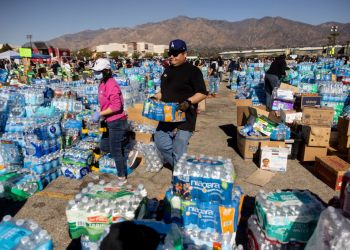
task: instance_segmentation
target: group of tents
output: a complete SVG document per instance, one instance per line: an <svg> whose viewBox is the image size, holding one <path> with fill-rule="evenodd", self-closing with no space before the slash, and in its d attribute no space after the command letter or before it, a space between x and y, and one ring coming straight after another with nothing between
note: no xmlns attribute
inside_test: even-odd
<svg viewBox="0 0 350 250"><path fill-rule="evenodd" d="M14 51L9 50L2 53L0 53L0 59L20 59L25 57L20 56L20 54ZM30 58L35 59L49 59L52 57L49 55L45 55L36 53L32 53Z"/></svg>

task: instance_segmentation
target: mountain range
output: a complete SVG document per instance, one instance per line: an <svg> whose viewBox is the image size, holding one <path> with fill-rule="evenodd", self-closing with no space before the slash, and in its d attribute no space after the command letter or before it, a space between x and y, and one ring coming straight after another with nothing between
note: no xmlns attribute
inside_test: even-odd
<svg viewBox="0 0 350 250"><path fill-rule="evenodd" d="M228 49L233 50L238 49L295 47L304 46L324 46L328 44L332 25L337 25L339 34L336 39L336 44L346 44L350 39L350 23L345 23L329 22L318 25L313 25L295 21L279 17L266 17L259 19L252 18L234 22L222 20L212 20L201 18L191 18L184 16L180 16L175 18L153 23L148 23L136 26L132 28L114 28L94 30L86 30L76 33L63 35L46 42L56 47L69 48L73 50L85 48L92 48L97 45L112 43L147 42L157 44L168 44L170 40L178 38L185 40L189 48L193 50L206 48L209 49Z"/></svg>

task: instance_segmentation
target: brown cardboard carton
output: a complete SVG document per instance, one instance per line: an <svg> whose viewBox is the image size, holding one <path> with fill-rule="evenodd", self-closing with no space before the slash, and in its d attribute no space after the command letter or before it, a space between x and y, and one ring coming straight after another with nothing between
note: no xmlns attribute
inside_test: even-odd
<svg viewBox="0 0 350 250"><path fill-rule="evenodd" d="M238 127L246 124L249 116L249 111L248 107L252 106L252 100L250 99L243 100L235 99L234 102L234 106L233 104L234 111L236 114L236 120L234 120L233 124Z"/></svg>
<svg viewBox="0 0 350 250"><path fill-rule="evenodd" d="M279 88L285 90L292 90L293 94L297 93L299 92L299 88L295 86L285 83L281 82L283 83L281 83Z"/></svg>
<svg viewBox="0 0 350 250"><path fill-rule="evenodd" d="M158 125L158 121L153 120L149 119L146 117L142 116L143 104L144 103L137 103L139 104L134 104L134 106L132 107L128 107L127 110L128 120L131 120L141 124L149 125L155 127L159 126Z"/></svg>
<svg viewBox="0 0 350 250"><path fill-rule="evenodd" d="M305 142L308 146L312 146L325 147L329 146L329 144L331 129L330 127L326 127L311 125L313 126L307 125L303 125L302 128L302 135Z"/></svg>
<svg viewBox="0 0 350 250"><path fill-rule="evenodd" d="M350 120L347 119L342 117L339 117L338 121L338 125L337 127L339 132L342 136L345 135L350 136Z"/></svg>
<svg viewBox="0 0 350 250"><path fill-rule="evenodd" d="M340 190L342 183L342 179L345 172L350 169L350 164L341 159L337 156L326 156L324 157L316 157L315 168L315 175L325 183L329 186L335 190Z"/></svg>
<svg viewBox="0 0 350 250"><path fill-rule="evenodd" d="M259 156L258 150L261 142L270 140L268 136L258 136L260 137L252 136L244 136L239 133L240 129L244 127L238 127L237 136L237 145L240 153L244 159L249 159L258 158Z"/></svg>
<svg viewBox="0 0 350 250"><path fill-rule="evenodd" d="M302 119L302 123L306 125L308 125L329 126L330 127L332 125L334 113L334 108L324 107L319 108L315 107L304 107L303 112Z"/></svg>
<svg viewBox="0 0 350 250"><path fill-rule="evenodd" d="M285 123L293 123L295 121L301 121L302 117L302 112L297 112L294 110L281 110L280 115L281 121Z"/></svg>
<svg viewBox="0 0 350 250"><path fill-rule="evenodd" d="M276 123L280 123L281 121L280 111L271 111L270 113L269 111L268 119L269 119L274 122Z"/></svg>
<svg viewBox="0 0 350 250"><path fill-rule="evenodd" d="M338 135L339 135L338 131L331 131L329 145L333 147L337 147L338 145Z"/></svg>
<svg viewBox="0 0 350 250"><path fill-rule="evenodd" d="M341 134L339 131L338 134L338 148L341 150L345 150L349 148L350 148L350 136L345 135L347 134Z"/></svg>
<svg viewBox="0 0 350 250"><path fill-rule="evenodd" d="M310 147L306 145L303 145L299 155L299 160L302 162L311 161L315 161L316 157L315 159L316 156L321 157L326 156L327 154L327 148L325 147Z"/></svg>
<svg viewBox="0 0 350 250"><path fill-rule="evenodd" d="M249 109L249 114L254 116L257 117L259 116L257 115L262 115L268 117L270 112L266 111L266 106L264 105L260 105L262 106L255 106L247 108Z"/></svg>
<svg viewBox="0 0 350 250"><path fill-rule="evenodd" d="M300 95L296 97L294 104L294 109L298 111L298 112L302 111L305 107L319 107L321 103L321 96L317 95Z"/></svg>

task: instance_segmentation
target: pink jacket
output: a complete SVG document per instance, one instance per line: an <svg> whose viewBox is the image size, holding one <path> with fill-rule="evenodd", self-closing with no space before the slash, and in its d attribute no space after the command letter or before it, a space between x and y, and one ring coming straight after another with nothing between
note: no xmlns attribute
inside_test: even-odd
<svg viewBox="0 0 350 250"><path fill-rule="evenodd" d="M106 83L101 83L98 88L98 100L102 111L107 110L105 109L111 108L114 112L114 113L106 117L106 122L110 122L114 121L118 119L126 119L126 115L124 111L124 101L122 93L120 88L117 82L113 78L109 78Z"/></svg>

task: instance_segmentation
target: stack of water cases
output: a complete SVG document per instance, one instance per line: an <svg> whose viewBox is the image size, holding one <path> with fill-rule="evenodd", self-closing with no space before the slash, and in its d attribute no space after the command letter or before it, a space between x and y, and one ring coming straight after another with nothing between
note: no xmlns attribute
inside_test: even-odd
<svg viewBox="0 0 350 250"><path fill-rule="evenodd" d="M37 223L32 220L28 220L18 219L13 218L9 215L5 215L0 224L0 243L1 249L12 250L29 250L33 249L48 250L53 250L53 242L51 237L46 230L42 229Z"/></svg>
<svg viewBox="0 0 350 250"><path fill-rule="evenodd" d="M163 161L160 153L157 149L156 144L152 143L147 144L139 142L135 145L135 149L143 155L145 170L148 172L159 172L163 166Z"/></svg>
<svg viewBox="0 0 350 250"><path fill-rule="evenodd" d="M320 215L324 208L323 204L313 195L307 191L281 191L266 193L261 189L256 197L255 215L250 218L248 223L249 243L249 249L303 249L306 243L313 233Z"/></svg>
<svg viewBox="0 0 350 250"><path fill-rule="evenodd" d="M212 248L219 247L222 249L232 249L235 242L235 238L243 196L242 189L238 186L234 186L235 172L231 160L220 157L212 157L203 155L197 156L184 154L174 168L173 185L173 189L166 192L166 197L170 204L170 220L179 224L183 229L185 246L189 247L193 246L207 248Z"/></svg>
<svg viewBox="0 0 350 250"><path fill-rule="evenodd" d="M167 103L150 99L146 99L144 103L142 115L150 119L158 121L171 122L179 122L184 121L186 120L185 113L178 109L179 104L177 103Z"/></svg>
<svg viewBox="0 0 350 250"><path fill-rule="evenodd" d="M93 154L92 150L89 150L77 148L72 148L65 150L63 156L61 170L63 175L70 178L75 179L80 179L82 178L90 172L90 168L93 162Z"/></svg>
<svg viewBox="0 0 350 250"><path fill-rule="evenodd" d="M350 220L345 217L341 209L336 209L333 207L327 207L321 214L316 228L312 236L309 240L305 248L307 250L316 249L320 250L333 249L349 249L350 245Z"/></svg>
<svg viewBox="0 0 350 250"><path fill-rule="evenodd" d="M146 212L146 208L145 208L147 192L142 184L139 184L137 188L133 189L130 185L123 187L117 187L116 183L105 183L105 181L100 181L98 184L90 183L86 187L82 189L80 193L76 195L74 200L70 200L66 209L66 214L70 236L74 239L83 235L87 236L90 240L95 242L99 240L104 231L110 224L126 220L130 220L139 218L143 218Z"/></svg>

